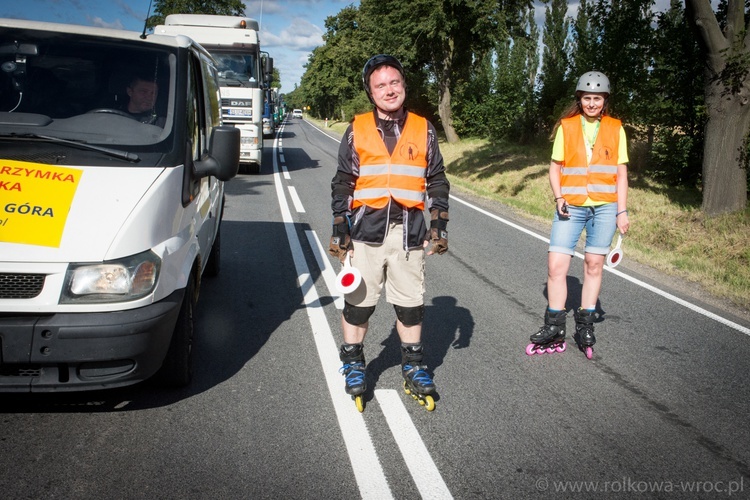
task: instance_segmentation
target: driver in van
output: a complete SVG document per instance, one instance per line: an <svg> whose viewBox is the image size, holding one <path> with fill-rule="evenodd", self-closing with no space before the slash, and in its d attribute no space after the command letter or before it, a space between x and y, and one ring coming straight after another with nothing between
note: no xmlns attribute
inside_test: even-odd
<svg viewBox="0 0 750 500"><path fill-rule="evenodd" d="M158 86L156 82L147 80L140 76L135 76L130 82L126 90L129 100L125 109L133 118L142 123L158 125L157 120L158 119L155 108L158 91Z"/></svg>

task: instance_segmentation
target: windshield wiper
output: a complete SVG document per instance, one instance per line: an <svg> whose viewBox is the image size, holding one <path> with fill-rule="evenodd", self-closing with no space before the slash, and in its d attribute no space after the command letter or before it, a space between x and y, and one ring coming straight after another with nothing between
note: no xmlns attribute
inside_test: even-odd
<svg viewBox="0 0 750 500"><path fill-rule="evenodd" d="M57 137L30 133L20 134L16 133L0 135L0 137L16 139L37 139L51 142L64 144L88 150L100 152L113 157L133 162L139 162L140 158L137 154L125 151L94 145L81 141L65 139Z"/></svg>

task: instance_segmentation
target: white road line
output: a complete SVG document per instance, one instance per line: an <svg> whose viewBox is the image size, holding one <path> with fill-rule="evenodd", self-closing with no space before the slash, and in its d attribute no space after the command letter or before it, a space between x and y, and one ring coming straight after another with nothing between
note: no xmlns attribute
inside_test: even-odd
<svg viewBox="0 0 750 500"><path fill-rule="evenodd" d="M289 186L288 188L290 196L297 212L300 213L305 213L305 210L295 188L293 186Z"/></svg>
<svg viewBox="0 0 750 500"><path fill-rule="evenodd" d="M375 395L381 407L391 431L405 460L407 466L423 499L437 500L453 498L429 453L403 404L400 395L394 390L375 390Z"/></svg>
<svg viewBox="0 0 750 500"><path fill-rule="evenodd" d="M750 336L750 329L704 309L698 306L651 285L623 273L623 272L604 266L605 270L631 282L667 299L736 330L746 335ZM536 233L469 203L450 194L450 198L489 217L494 219L542 241L549 243L549 239L541 236ZM575 252L576 257L583 259L585 257L579 252Z"/></svg>
<svg viewBox="0 0 750 500"><path fill-rule="evenodd" d="M321 271L321 274L337 309L342 310L344 305L344 300L343 295L339 293L336 287L336 274L327 257L325 257L326 252L317 236L315 232L311 230L306 230L305 232L310 246L312 250L318 266Z"/></svg>
<svg viewBox="0 0 750 500"><path fill-rule="evenodd" d="M350 459L356 481L363 499L389 499L393 497L362 415L357 411L353 402L343 391L343 380L338 371L339 361L335 342L310 275L300 243L297 237L291 213L287 204L282 183L280 179L277 160L273 154L274 181L281 213L298 277L298 282L303 294L305 304L320 360L342 434Z"/></svg>

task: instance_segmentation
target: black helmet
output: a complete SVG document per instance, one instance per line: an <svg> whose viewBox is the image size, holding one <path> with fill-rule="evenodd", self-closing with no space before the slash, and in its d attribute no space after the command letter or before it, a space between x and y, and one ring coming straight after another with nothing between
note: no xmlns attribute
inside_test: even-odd
<svg viewBox="0 0 750 500"><path fill-rule="evenodd" d="M404 69L399 61L393 56L382 54L371 57L365 64L362 71L362 77L363 85L369 99L372 101L369 86L369 80L372 72L377 68L384 65L390 66L395 68L400 72L402 79L405 79Z"/></svg>

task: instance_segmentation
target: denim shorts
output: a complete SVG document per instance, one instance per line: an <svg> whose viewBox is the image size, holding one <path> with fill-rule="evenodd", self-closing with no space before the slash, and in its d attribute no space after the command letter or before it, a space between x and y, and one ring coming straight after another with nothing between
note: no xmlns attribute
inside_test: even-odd
<svg viewBox="0 0 750 500"><path fill-rule="evenodd" d="M616 219L617 203L610 203L599 206L568 206L569 217L562 217L555 211L551 233L549 251L563 254L574 255L576 246L584 229L586 230L585 251L587 253L606 255L610 251L610 247L616 228Z"/></svg>

